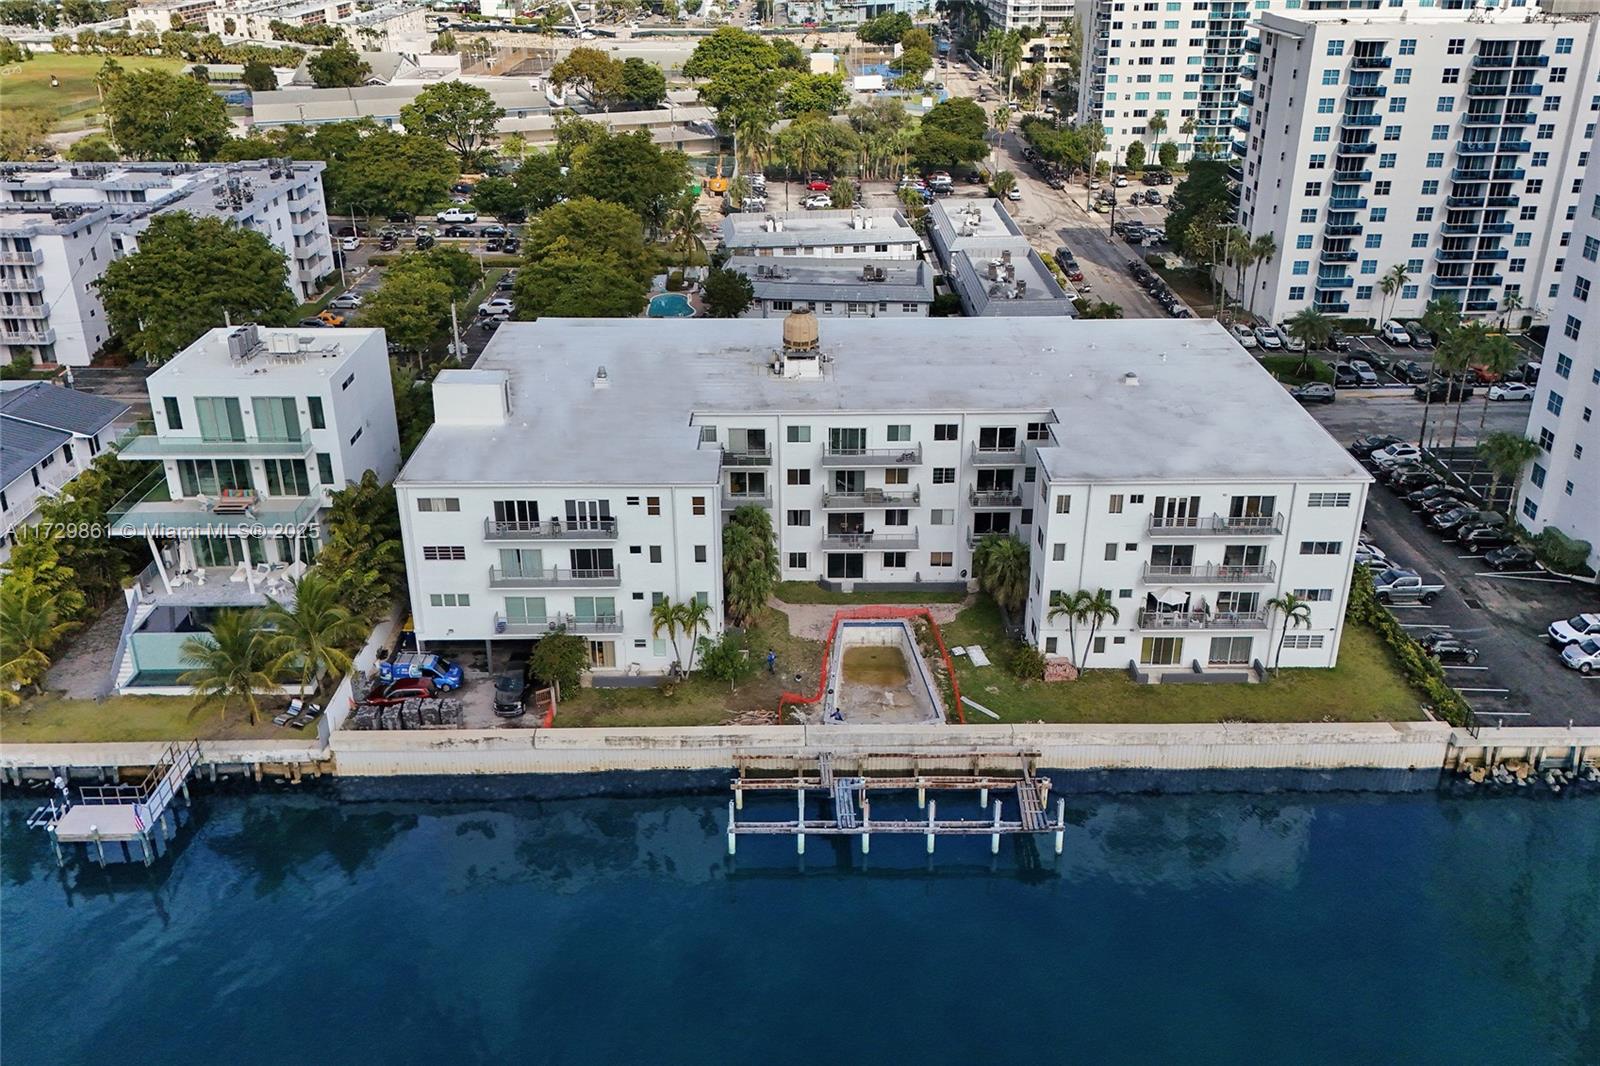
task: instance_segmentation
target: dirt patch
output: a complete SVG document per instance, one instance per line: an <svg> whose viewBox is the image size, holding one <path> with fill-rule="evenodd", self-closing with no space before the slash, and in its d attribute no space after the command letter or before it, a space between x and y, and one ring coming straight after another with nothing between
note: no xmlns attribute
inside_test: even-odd
<svg viewBox="0 0 1600 1066"><path fill-rule="evenodd" d="M796 637L816 641L825 640L834 616L838 611L849 609L845 606L829 604L792 604L773 599L768 604L788 617L790 633ZM892 606L897 609L924 607L930 611L935 621L942 627L953 621L965 604L933 603L929 604L897 604Z"/></svg>
<svg viewBox="0 0 1600 1066"><path fill-rule="evenodd" d="M843 680L847 683L856 683L879 687L903 687L909 680L909 673L901 649L893 646L859 646L845 649L843 653Z"/></svg>

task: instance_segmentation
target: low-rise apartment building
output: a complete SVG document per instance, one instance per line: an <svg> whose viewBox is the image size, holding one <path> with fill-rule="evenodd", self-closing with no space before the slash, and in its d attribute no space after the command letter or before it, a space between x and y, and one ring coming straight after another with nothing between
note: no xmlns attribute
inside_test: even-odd
<svg viewBox="0 0 1600 1066"><path fill-rule="evenodd" d="M69 481L88 468L101 451L115 442L127 426L128 404L43 382L6 382L0 386L0 563L8 559L20 528L37 523L39 503L58 494Z"/></svg>
<svg viewBox="0 0 1600 1066"><path fill-rule="evenodd" d="M1569 238L1579 207L1578 188L1594 147L1600 70L1600 18L1502 17L1491 21L1456 10L1375 11L1355 21L1338 12L1267 14L1261 16L1259 70L1237 121L1240 193L1238 221L1250 234L1272 234L1279 253L1248 275L1255 310L1277 322L1309 307L1334 315L1373 319L1416 317L1433 298L1450 297L1471 317L1508 319L1513 326L1547 314L1574 260ZM1386 294L1382 280L1398 268L1399 290Z"/></svg>
<svg viewBox="0 0 1600 1066"><path fill-rule="evenodd" d="M147 385L154 418L119 451L120 460L157 463L145 480L107 515L112 536L145 539L153 560L130 595L129 639L117 657L117 688L168 687L181 668L177 651L184 637L202 628L218 608L255 606L292 597L292 583L314 559L326 536L322 526L333 493L371 471L386 482L399 470L400 450L385 337L376 329L272 329L249 325L211 331L150 375Z"/></svg>
<svg viewBox="0 0 1600 1066"><path fill-rule="evenodd" d="M951 286L961 299L964 314L970 317L1014 317L1075 316L1074 293L1063 288L1047 265L1030 244L998 198L962 199L937 200L928 216L928 234Z"/></svg>
<svg viewBox="0 0 1600 1066"><path fill-rule="evenodd" d="M1526 436L1537 443L1541 454L1531 463L1521 485L1520 520L1534 532L1552 525L1568 536L1591 544L1587 567L1600 572L1600 419L1600 313L1590 307L1592 286L1600 282L1600 156L1592 153L1581 193L1577 220L1572 224L1568 266L1549 317L1549 331Z"/></svg>
<svg viewBox="0 0 1600 1066"><path fill-rule="evenodd" d="M306 301L317 293L316 282L334 269L322 183L323 162L269 161L226 164L134 163L97 164L0 164L0 362L23 357L34 363L86 366L111 336L96 284L111 261L137 251L139 235L156 215L171 212L216 217L263 234L289 261L288 285L298 300Z"/></svg>
<svg viewBox="0 0 1600 1066"><path fill-rule="evenodd" d="M990 533L1019 536L1033 553L1025 636L1051 655L1069 655L1067 624L1047 615L1056 593L1107 588L1120 613L1077 658L1085 666L1223 666L1269 659L1272 598L1292 590L1313 603L1311 623L1286 644L1285 666L1333 665L1369 476L1214 322L1054 322L903 318L869 323L794 313L782 322L720 321L549 320L503 325L473 370L445 371L435 383L436 422L396 480L418 640L429 644L529 642L561 623L590 641L591 663L599 673L664 672L673 662L668 642L651 631L650 608L659 598L705 600L722 628L721 528L734 508L757 505L771 514L783 577L846 588L967 587L974 547Z"/></svg>
<svg viewBox="0 0 1600 1066"><path fill-rule="evenodd" d="M751 281L755 300L743 317L781 317L798 307L808 307L820 317L927 316L934 297L933 266L924 260L864 260L827 258L736 256L727 261L726 268L741 273Z"/></svg>
<svg viewBox="0 0 1600 1066"><path fill-rule="evenodd" d="M724 245L732 256L807 256L878 260L909 260L921 257L922 240L900 209L824 209L820 210L755 213L734 213L724 217L720 226Z"/></svg>

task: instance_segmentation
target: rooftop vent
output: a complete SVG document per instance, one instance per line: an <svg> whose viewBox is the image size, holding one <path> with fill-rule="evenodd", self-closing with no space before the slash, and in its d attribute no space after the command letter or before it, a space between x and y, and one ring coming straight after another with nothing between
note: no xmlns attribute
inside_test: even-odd
<svg viewBox="0 0 1600 1066"><path fill-rule="evenodd" d="M597 390L605 389L609 389L609 378L608 373L605 367L601 364L597 369L592 380L592 387Z"/></svg>
<svg viewBox="0 0 1600 1066"><path fill-rule="evenodd" d="M1127 387L1136 387L1140 385L1140 380L1135 372L1129 371L1124 374L1122 381L1123 385Z"/></svg>
<svg viewBox="0 0 1600 1066"><path fill-rule="evenodd" d="M259 331L256 325L248 324L231 329L226 336L229 358L236 363L247 362L261 346Z"/></svg>

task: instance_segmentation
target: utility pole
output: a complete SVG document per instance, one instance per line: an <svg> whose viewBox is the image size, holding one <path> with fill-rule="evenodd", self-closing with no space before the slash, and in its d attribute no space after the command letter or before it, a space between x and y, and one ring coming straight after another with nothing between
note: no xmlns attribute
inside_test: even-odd
<svg viewBox="0 0 1600 1066"><path fill-rule="evenodd" d="M463 353L457 314L457 301L451 300L452 353L459 365Z"/></svg>

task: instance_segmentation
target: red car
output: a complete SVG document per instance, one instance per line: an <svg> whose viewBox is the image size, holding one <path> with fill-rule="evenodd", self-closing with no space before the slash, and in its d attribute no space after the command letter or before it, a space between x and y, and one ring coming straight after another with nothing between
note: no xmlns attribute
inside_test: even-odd
<svg viewBox="0 0 1600 1066"><path fill-rule="evenodd" d="M1068 279L1074 283L1081 282L1085 279L1081 269L1073 269L1066 272Z"/></svg>
<svg viewBox="0 0 1600 1066"><path fill-rule="evenodd" d="M364 702L376 705L386 705L402 702L407 699L420 698L436 698L438 694L432 678L408 678L395 681L384 687L374 690Z"/></svg>
<svg viewBox="0 0 1600 1066"><path fill-rule="evenodd" d="M806 187L808 191L819 192L827 192L831 191L831 183L824 179L818 178L814 178L808 182Z"/></svg>

